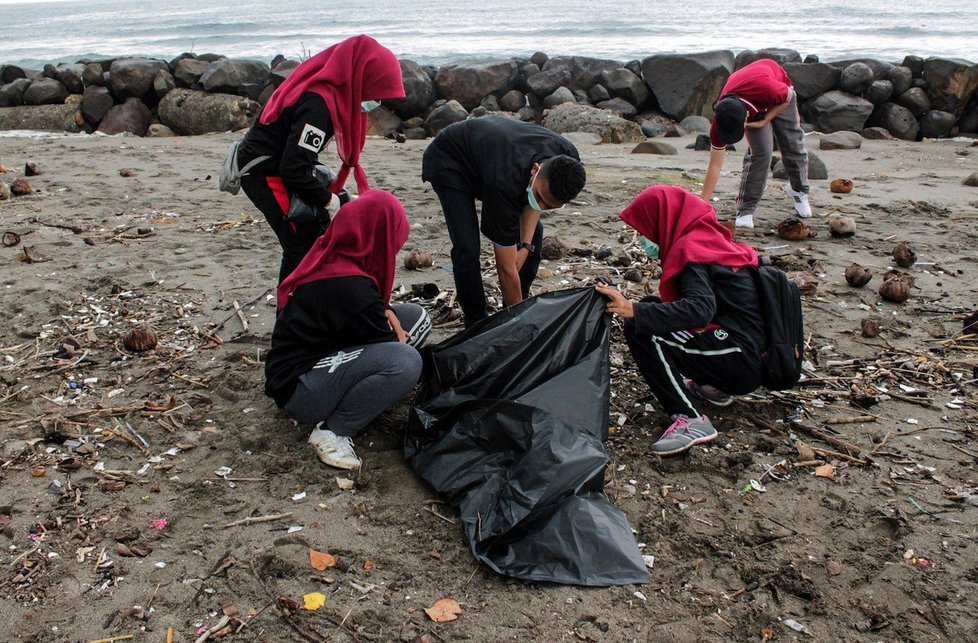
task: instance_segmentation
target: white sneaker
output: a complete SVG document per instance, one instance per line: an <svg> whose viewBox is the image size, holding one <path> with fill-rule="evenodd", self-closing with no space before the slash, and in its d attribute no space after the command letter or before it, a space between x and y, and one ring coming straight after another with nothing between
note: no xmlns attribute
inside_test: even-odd
<svg viewBox="0 0 978 643"><path fill-rule="evenodd" d="M807 193L795 191L789 184L784 187L785 193L792 197L794 203L794 207L798 215L803 218L808 218L812 216L812 210L808 200L808 195Z"/></svg>
<svg viewBox="0 0 978 643"><path fill-rule="evenodd" d="M348 470L360 468L362 463L354 451L352 438L347 436L339 436L328 430L321 429L322 423L319 423L309 436L308 442L314 449L322 462L333 467Z"/></svg>
<svg viewBox="0 0 978 643"><path fill-rule="evenodd" d="M735 221L736 227L741 228L754 228L753 216L751 213L746 215L737 215Z"/></svg>

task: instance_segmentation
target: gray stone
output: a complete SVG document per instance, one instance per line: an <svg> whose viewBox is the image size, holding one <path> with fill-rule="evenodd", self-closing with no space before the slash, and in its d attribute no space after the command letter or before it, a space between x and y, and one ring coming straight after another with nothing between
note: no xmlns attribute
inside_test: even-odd
<svg viewBox="0 0 978 643"><path fill-rule="evenodd" d="M767 48L756 51L746 50L739 52L735 59L735 69L739 69L759 60L766 59L773 60L783 66L788 63L801 63L802 59L800 54L796 50L783 48Z"/></svg>
<svg viewBox="0 0 978 643"><path fill-rule="evenodd" d="M162 69L169 70L168 64L162 61L139 58L126 58L113 61L109 71L110 86L113 94L117 100L123 101L130 97L134 97L155 103L156 98L153 83L157 72Z"/></svg>
<svg viewBox="0 0 978 643"><path fill-rule="evenodd" d="M673 118L680 119L690 115L700 115L708 118L712 116L712 106L733 69L734 59L732 52L726 50L686 55L662 54L646 57L642 63L642 75L663 112Z"/></svg>
<svg viewBox="0 0 978 643"><path fill-rule="evenodd" d="M400 118L408 118L423 114L436 98L436 91L435 84L424 68L416 62L409 60L400 60L400 64L405 92L405 97L401 99L384 101L385 105L390 107Z"/></svg>
<svg viewBox="0 0 978 643"><path fill-rule="evenodd" d="M405 128L403 132L406 139L411 140L423 140L427 138L427 133L423 127L413 127L411 128Z"/></svg>
<svg viewBox="0 0 978 643"><path fill-rule="evenodd" d="M834 89L838 86L841 76L841 70L828 64L818 63L786 63L783 67L791 80L798 97L799 103L809 100Z"/></svg>
<svg viewBox="0 0 978 643"><path fill-rule="evenodd" d="M823 180L828 179L828 174L826 165L817 154L810 150L808 152L808 180ZM789 178L782 161L778 160L773 169L772 177L782 180L788 180Z"/></svg>
<svg viewBox="0 0 978 643"><path fill-rule="evenodd" d="M500 111L500 108L498 100L495 96L489 95L483 99L480 105L482 109L495 112Z"/></svg>
<svg viewBox="0 0 978 643"><path fill-rule="evenodd" d="M541 68L548 62L549 58L547 54L543 52L538 51L533 54L530 58L530 63L534 64Z"/></svg>
<svg viewBox="0 0 978 643"><path fill-rule="evenodd" d="M22 99L25 105L59 104L64 102L68 95L66 88L58 80L49 78L40 79L32 81L29 87L27 87L23 94Z"/></svg>
<svg viewBox="0 0 978 643"><path fill-rule="evenodd" d="M611 98L620 98L627 101L636 108L640 108L648 99L649 91L645 84L639 76L624 68L603 71L599 76L600 84L605 87Z"/></svg>
<svg viewBox="0 0 978 643"><path fill-rule="evenodd" d="M978 104L976 106L965 112L958 121L957 126L960 133L978 133Z"/></svg>
<svg viewBox="0 0 978 643"><path fill-rule="evenodd" d="M110 108L114 105L114 101L108 88L100 86L90 86L85 89L81 106L81 112L85 120L92 125L98 125Z"/></svg>
<svg viewBox="0 0 978 643"><path fill-rule="evenodd" d="M861 131L873 110L873 104L866 100L837 90L833 90L804 103L801 108L802 113L818 132L829 133L837 131Z"/></svg>
<svg viewBox="0 0 978 643"><path fill-rule="evenodd" d="M680 126L689 132L705 133L709 133L711 126L711 121L703 116L693 115L695 116L688 116L680 121Z"/></svg>
<svg viewBox="0 0 978 643"><path fill-rule="evenodd" d="M893 94L893 86L891 81L887 80L875 80L864 94L864 98L875 105L878 105L888 101Z"/></svg>
<svg viewBox="0 0 978 643"><path fill-rule="evenodd" d="M628 62L623 66L637 76L641 77L641 62L638 60L632 60Z"/></svg>
<svg viewBox="0 0 978 643"><path fill-rule="evenodd" d="M85 65L79 64L60 64L56 66L54 78L62 83L70 94L81 94L84 90L84 84L82 76L84 71Z"/></svg>
<svg viewBox="0 0 978 643"><path fill-rule="evenodd" d="M551 108L564 103L575 103L577 102L573 93L569 88L564 87L560 87L544 99L543 104L544 108Z"/></svg>
<svg viewBox="0 0 978 643"><path fill-rule="evenodd" d="M539 123L542 115L540 110L531 106L527 106L520 109L516 114L518 119L525 122Z"/></svg>
<svg viewBox="0 0 978 643"><path fill-rule="evenodd" d="M637 144L631 151L632 154L644 154L667 155L677 155L678 151L675 147L667 143L659 141L644 141Z"/></svg>
<svg viewBox="0 0 978 643"><path fill-rule="evenodd" d="M530 63L520 67L520 71L519 74L521 82L520 90L529 90L528 79L533 76L541 72L540 68L535 64Z"/></svg>
<svg viewBox="0 0 978 643"><path fill-rule="evenodd" d="M173 74L180 87L191 87L199 81L201 76L206 72L211 63L206 61L193 58L185 58L179 60L174 66Z"/></svg>
<svg viewBox="0 0 978 643"><path fill-rule="evenodd" d="M924 64L924 60L922 57L914 55L909 55L904 58L902 65L910 69L914 78L918 78L922 75Z"/></svg>
<svg viewBox="0 0 978 643"><path fill-rule="evenodd" d="M0 86L0 107L11 107L23 104L23 95L25 91L30 85L31 81L25 78L17 78L10 82Z"/></svg>
<svg viewBox="0 0 978 643"><path fill-rule="evenodd" d="M488 114L488 110L484 106L480 105L473 109L470 113L470 117L477 118L484 116Z"/></svg>
<svg viewBox="0 0 978 643"><path fill-rule="evenodd" d="M213 94L181 88L177 88L170 92L160 101L158 109L160 121L181 135L189 135L238 130L249 127L261 108L260 104L248 98L219 93Z"/></svg>
<svg viewBox="0 0 978 643"><path fill-rule="evenodd" d="M913 87L902 94L898 96L895 102L899 105L907 109L916 117L922 116L926 112L932 108L932 104L925 90L918 87Z"/></svg>
<svg viewBox="0 0 978 643"><path fill-rule="evenodd" d="M425 130L432 137L449 125L453 123L466 120L468 117L468 113L459 101L453 99L438 107L433 109L429 114L425 120Z"/></svg>
<svg viewBox="0 0 978 643"><path fill-rule="evenodd" d="M886 79L890 72L890 70L894 65L888 62L870 58L856 58L844 60L832 61L826 63L843 70L852 65L858 63L868 66L872 70L874 79Z"/></svg>
<svg viewBox="0 0 978 643"><path fill-rule="evenodd" d="M812 63L820 63L820 57L816 54L807 54L802 62L807 64Z"/></svg>
<svg viewBox="0 0 978 643"><path fill-rule="evenodd" d="M405 129L423 127L424 119L420 117L412 117L403 121L403 125Z"/></svg>
<svg viewBox="0 0 978 643"><path fill-rule="evenodd" d="M885 103L879 107L880 124L890 132L895 137L904 140L916 140L919 129L918 123L911 111L904 107L895 103Z"/></svg>
<svg viewBox="0 0 978 643"><path fill-rule="evenodd" d="M28 76L24 68L17 65L3 65L0 69L0 83L7 84L19 79L26 79Z"/></svg>
<svg viewBox="0 0 978 643"><path fill-rule="evenodd" d="M76 133L80 131L80 126L84 121L81 116L76 105L62 105L53 105L17 106L0 108L0 130L33 130L62 131Z"/></svg>
<svg viewBox="0 0 978 643"><path fill-rule="evenodd" d="M269 81L276 87L286 80L295 69L299 66L300 62L295 60L287 59L283 59L270 65Z"/></svg>
<svg viewBox="0 0 978 643"><path fill-rule="evenodd" d="M922 75L928 86L928 93L934 109L950 112L957 116L961 114L978 89L978 65L959 59L947 59L932 57L924 60Z"/></svg>
<svg viewBox="0 0 978 643"><path fill-rule="evenodd" d="M641 123L640 127L643 134L648 137L651 138L664 135L667 130L666 126L660 123L651 120L647 120Z"/></svg>
<svg viewBox="0 0 978 643"><path fill-rule="evenodd" d="M84 66L82 74L82 80L85 86L100 85L104 85L104 71L100 63L89 63Z"/></svg>
<svg viewBox="0 0 978 643"><path fill-rule="evenodd" d="M208 62L215 62L228 59L225 55L221 54L213 53L204 53L197 56L198 59Z"/></svg>
<svg viewBox="0 0 978 643"><path fill-rule="evenodd" d="M856 62L844 68L842 72L839 85L839 89L844 92L855 95L862 95L872 84L875 78L873 70L867 65L860 62Z"/></svg>
<svg viewBox="0 0 978 643"><path fill-rule="evenodd" d="M403 121L392 111L383 106L381 106L369 112L367 135L386 137L402 129L403 125Z"/></svg>
<svg viewBox="0 0 978 643"><path fill-rule="evenodd" d="M623 118L632 119L637 115L637 110L631 103L621 98L615 98L597 104L596 107L614 112Z"/></svg>
<svg viewBox="0 0 978 643"><path fill-rule="evenodd" d="M172 74L165 70L159 70L154 80L153 85L155 93L158 98L162 98L167 93L175 88L176 86L175 80Z"/></svg>
<svg viewBox="0 0 978 643"><path fill-rule="evenodd" d="M892 83L893 91L894 95L899 95L905 92L912 86L913 74L910 68L902 65L894 65L891 69L886 79Z"/></svg>
<svg viewBox="0 0 978 643"><path fill-rule="evenodd" d="M199 80L205 90L211 92L246 95L246 86L262 86L270 80L270 69L267 63L259 60L237 59L225 59L210 64Z"/></svg>
<svg viewBox="0 0 978 643"><path fill-rule="evenodd" d="M955 118L954 114L939 110L930 110L923 115L920 120L920 132L924 137L931 138L944 138L949 135L955 123Z"/></svg>
<svg viewBox="0 0 978 643"><path fill-rule="evenodd" d="M100 122L96 131L110 135L129 133L144 137L149 126L152 116L151 112L138 98L130 97L123 103L110 108Z"/></svg>
<svg viewBox="0 0 978 643"><path fill-rule="evenodd" d="M595 104L610 100L611 97L607 89L599 83L593 86L588 92L588 100L593 104Z"/></svg>
<svg viewBox="0 0 978 643"><path fill-rule="evenodd" d="M539 96L546 96L562 86L572 90L578 89L586 91L599 81L602 72L612 71L622 66L616 61L577 56L551 58L542 68L541 73L533 75L527 79L527 84L530 89Z"/></svg>
<svg viewBox="0 0 978 643"><path fill-rule="evenodd" d="M499 107L505 111L516 112L523 107L526 106L526 96L520 90L511 90L504 95L499 100Z"/></svg>
<svg viewBox="0 0 978 643"><path fill-rule="evenodd" d="M591 132L601 136L602 142L613 143L641 142L646 139L639 126L635 123L606 110L602 110L592 106L578 103L572 104L567 103L551 109L543 121L543 125L558 133L579 132Z"/></svg>
<svg viewBox="0 0 978 643"><path fill-rule="evenodd" d="M150 125L145 136L155 138L172 137L177 135L172 129L165 125L159 123L155 123Z"/></svg>
<svg viewBox="0 0 978 643"><path fill-rule="evenodd" d="M482 99L489 94L503 94L515 88L518 75L518 65L512 60L488 60L449 64L440 68L435 79L435 84L439 93L447 99L457 101L464 109L472 109L479 105Z"/></svg>
<svg viewBox="0 0 978 643"><path fill-rule="evenodd" d="M581 102L585 103L589 102L588 93L583 90L572 90L572 94L574 95L576 102Z"/></svg>
<svg viewBox="0 0 978 643"><path fill-rule="evenodd" d="M973 187L978 187L978 172L974 172L963 180L962 184L966 186Z"/></svg>
<svg viewBox="0 0 978 643"><path fill-rule="evenodd" d="M861 135L863 138L871 140L891 140L894 138L885 128L877 126L862 129Z"/></svg>
<svg viewBox="0 0 978 643"><path fill-rule="evenodd" d="M820 144L819 148L822 150L853 149L860 149L863 138L859 133L848 131L839 131L832 133L823 135L820 140Z"/></svg>

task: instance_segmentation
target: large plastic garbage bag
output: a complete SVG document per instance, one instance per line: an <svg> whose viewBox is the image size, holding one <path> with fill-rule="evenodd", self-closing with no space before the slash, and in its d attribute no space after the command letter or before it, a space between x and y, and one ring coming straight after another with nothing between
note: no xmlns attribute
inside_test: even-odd
<svg viewBox="0 0 978 643"><path fill-rule="evenodd" d="M423 382L408 420L405 455L420 476L456 505L474 556L501 574L531 580L599 586L649 582L649 576L625 516L602 495L604 471L608 461L603 442L606 437L610 396L609 356L610 326L603 297L591 288L560 291L537 296L502 311L424 352Z"/></svg>

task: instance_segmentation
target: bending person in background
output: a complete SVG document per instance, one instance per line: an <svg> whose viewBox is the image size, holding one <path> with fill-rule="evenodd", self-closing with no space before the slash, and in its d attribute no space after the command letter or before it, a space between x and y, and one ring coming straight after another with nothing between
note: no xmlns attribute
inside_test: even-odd
<svg viewBox="0 0 978 643"><path fill-rule="evenodd" d="M328 228L298 266L278 288L278 313L265 366L265 391L293 420L317 426L308 439L324 464L345 469L359 468L361 462L354 451L352 438L387 407L401 399L412 389L421 373L421 358L416 348L425 340L432 325L424 309L416 304L389 304L395 274L396 256L408 237L409 225L403 206L392 194L373 189L339 210Z"/></svg>
<svg viewBox="0 0 978 643"><path fill-rule="evenodd" d="M682 453L694 445L713 441L718 435L709 418L698 409L703 399L722 406L730 403L730 394L747 394L761 385L762 365L760 355L764 342L765 332L760 301L750 266L758 266L758 256L751 247L733 242L730 231L720 225L712 208L698 197L680 187L655 185L645 190L619 215L627 224L658 245L662 271L659 287L660 297L647 297L640 302L632 302L616 289L605 285L596 286L598 291L609 298L608 311L624 318L625 339L646 382L672 422L651 449L660 456Z"/></svg>
<svg viewBox="0 0 978 643"><path fill-rule="evenodd" d="M753 218L770 172L775 137L791 184L784 191L792 197L797 215L807 218L813 215L808 199L808 156L804 146L796 95L789 77L782 67L772 60L762 59L750 64L731 74L715 104L710 134L711 152L701 197L710 202L722 167L727 146L747 137L748 149L744 157L741 184L736 203L736 226L754 228Z"/></svg>
<svg viewBox="0 0 978 643"><path fill-rule="evenodd" d="M405 97L400 66L395 55L368 36L360 35L345 40L302 62L273 93L238 149L238 166L243 167L256 158L268 156L242 177L241 184L246 194L264 215L280 242L283 252L279 276L279 284L291 273L329 223L327 209L334 193L339 195L352 169L360 195L369 189L367 178L359 163L368 125L367 112L379 105L379 100ZM334 137L342 166L330 184L315 172L319 154ZM296 197L311 206L313 214L288 217Z"/></svg>
<svg viewBox="0 0 978 643"><path fill-rule="evenodd" d="M430 182L441 203L452 244L451 256L457 296L467 328L488 315L482 272L480 231L493 242L494 258L504 305L512 306L528 296L540 262L543 231L540 212L561 208L583 189L587 174L571 141L548 129L501 116L484 116L455 123L443 129L426 149L423 157L422 180ZM474 204L477 199L482 202L481 223Z"/></svg>

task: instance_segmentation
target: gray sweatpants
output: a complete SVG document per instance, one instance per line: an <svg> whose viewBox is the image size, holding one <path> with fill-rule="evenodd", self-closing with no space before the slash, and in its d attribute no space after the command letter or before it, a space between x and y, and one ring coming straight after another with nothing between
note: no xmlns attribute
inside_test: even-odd
<svg viewBox="0 0 978 643"><path fill-rule="evenodd" d="M745 132L748 148L743 160L742 180L736 204L737 216L753 215L764 190L773 154L773 141L776 136L783 162L793 190L805 193L809 193L808 174L808 156L803 143L803 131L801 127L796 97L794 93L787 107L769 123L760 129L747 128Z"/></svg>
<svg viewBox="0 0 978 643"><path fill-rule="evenodd" d="M324 357L309 371L300 377L296 390L284 408L288 416L302 423L313 425L325 421L324 427L340 436L354 436L372 421L386 408L404 397L415 385L421 373L422 361L417 349L425 340L431 328L430 318L422 307L415 304L396 304L391 307L404 329L410 336L408 343L388 342L348 347Z"/></svg>

